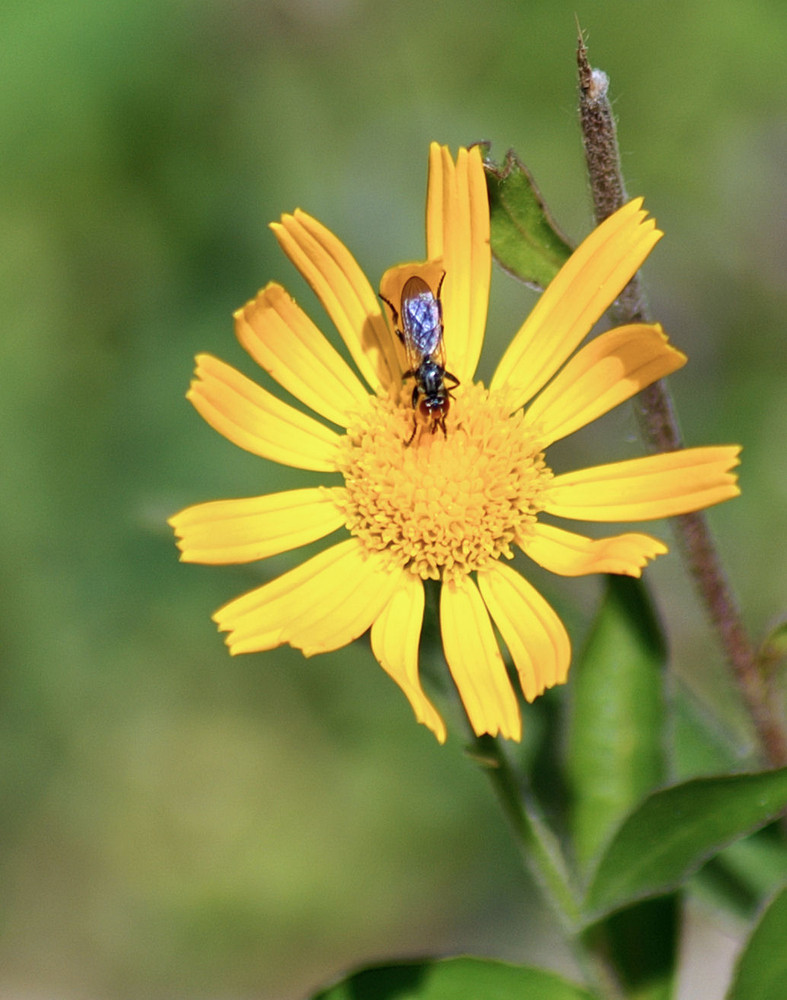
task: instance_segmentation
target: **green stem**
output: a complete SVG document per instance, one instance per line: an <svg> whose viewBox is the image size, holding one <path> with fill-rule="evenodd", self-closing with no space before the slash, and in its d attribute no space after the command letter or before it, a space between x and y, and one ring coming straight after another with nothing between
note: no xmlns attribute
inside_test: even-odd
<svg viewBox="0 0 787 1000"><path fill-rule="evenodd" d="M581 932L581 913L580 892L573 878L556 837L541 815L496 738L487 735L474 738L475 748L474 756L489 778L517 839L524 862L538 884L548 904L559 920L578 963L591 987L607 1000L623 1000L624 995L613 963L607 960L603 950L594 946L594 940Z"/></svg>
<svg viewBox="0 0 787 1000"><path fill-rule="evenodd" d="M572 935L576 933L580 913L579 894L574 886L557 839L527 797L497 739L490 736L475 737L476 759L483 765L520 845L526 862L543 891L546 898L564 926Z"/></svg>

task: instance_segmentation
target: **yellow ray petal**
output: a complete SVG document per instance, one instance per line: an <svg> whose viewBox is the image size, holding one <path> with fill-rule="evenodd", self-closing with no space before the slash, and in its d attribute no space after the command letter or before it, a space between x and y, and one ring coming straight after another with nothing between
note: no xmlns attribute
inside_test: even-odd
<svg viewBox="0 0 787 1000"><path fill-rule="evenodd" d="M357 550L350 550L342 565L335 568L329 581L323 581L320 588L323 595L320 606L315 602L298 618L293 620L287 631L287 641L308 656L340 648L366 633L389 601L397 583L398 576L391 569L382 553L374 553L366 557L359 546Z"/></svg>
<svg viewBox="0 0 787 1000"><path fill-rule="evenodd" d="M478 590L469 577L460 577L457 582L444 582L441 588L440 609L441 631L445 657L474 731L478 736L487 733L517 740L521 739L521 720L519 710L487 612Z"/></svg>
<svg viewBox="0 0 787 1000"><path fill-rule="evenodd" d="M280 285L271 283L234 315L237 338L252 357L282 386L316 412L337 424L346 428L354 412L367 403L368 394L357 377L319 330Z"/></svg>
<svg viewBox="0 0 787 1000"><path fill-rule="evenodd" d="M471 379L477 366L485 333L491 271L489 204L480 148L460 149L455 164L447 147L432 143L430 149L427 207L427 257L431 260L443 258L446 274L441 294L443 311L446 367L462 381Z"/></svg>
<svg viewBox="0 0 787 1000"><path fill-rule="evenodd" d="M634 533L625 533L602 539L592 539L539 521L535 526L533 536L523 545L523 549L529 557L549 571L563 576L577 576L598 573L611 573L640 577L642 569L652 559L667 552L667 546L657 539L646 534Z"/></svg>
<svg viewBox="0 0 787 1000"><path fill-rule="evenodd" d="M188 507L168 520L176 533L182 561L206 564L222 564L241 563L258 560L293 549L326 536L341 526L346 519L334 500L337 495L344 492L338 488L331 490L319 487L295 490L248 498L209 502Z"/></svg>
<svg viewBox="0 0 787 1000"><path fill-rule="evenodd" d="M278 399L230 366L207 354L197 355L197 367L187 397L207 422L234 444L262 457L290 466L318 471L336 471L336 448L339 438L335 432Z"/></svg>
<svg viewBox="0 0 787 1000"><path fill-rule="evenodd" d="M545 599L517 572L497 560L487 569L478 573L478 583L482 597L508 649L518 673L524 695L530 703L546 689L566 681L571 657L570 640L561 620Z"/></svg>
<svg viewBox="0 0 787 1000"><path fill-rule="evenodd" d="M374 291L352 255L336 237L316 220L300 209L293 214L282 216L281 222L270 225L283 250L315 291L348 348L359 371L374 390L399 384L400 370L393 342Z"/></svg>
<svg viewBox="0 0 787 1000"><path fill-rule="evenodd" d="M533 426L538 425L540 446L545 447L588 424L657 380L680 368L687 360L684 354L670 346L659 325L634 324L613 329L596 337L573 357L527 409L526 421Z"/></svg>
<svg viewBox="0 0 787 1000"><path fill-rule="evenodd" d="M738 464L740 448L736 445L685 449L581 470L556 477L544 495L546 512L558 516L591 521L634 521L656 519L695 511L738 495L737 476L729 471Z"/></svg>
<svg viewBox="0 0 787 1000"><path fill-rule="evenodd" d="M427 726L435 735L441 744L446 741L446 729L442 719L422 689L418 671L418 656L424 606L424 591L423 582L407 570L400 570L398 583L390 600L372 625L371 634L372 649L379 663L400 687L411 704L417 720Z"/></svg>
<svg viewBox="0 0 787 1000"><path fill-rule="evenodd" d="M582 242L547 288L505 352L491 382L492 390L507 388L512 391L512 410L524 404L546 383L570 355L638 269L662 234L641 207L643 199L635 199L610 216Z"/></svg>
<svg viewBox="0 0 787 1000"><path fill-rule="evenodd" d="M366 559L357 539L351 538L326 550L292 570L224 606L213 616L221 630L230 633L226 640L232 654L270 649L286 642L308 655L339 648L347 644L367 630L391 597L397 577L385 568L383 558L376 554Z"/></svg>

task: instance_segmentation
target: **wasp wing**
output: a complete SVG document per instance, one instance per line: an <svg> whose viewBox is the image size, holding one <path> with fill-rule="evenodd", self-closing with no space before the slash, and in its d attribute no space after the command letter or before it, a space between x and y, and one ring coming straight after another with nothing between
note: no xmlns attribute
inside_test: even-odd
<svg viewBox="0 0 787 1000"><path fill-rule="evenodd" d="M438 353L442 356L442 311L440 302L423 279L414 275L406 282L402 292L401 308L402 332L410 366L414 369L418 368L425 358L434 358Z"/></svg>

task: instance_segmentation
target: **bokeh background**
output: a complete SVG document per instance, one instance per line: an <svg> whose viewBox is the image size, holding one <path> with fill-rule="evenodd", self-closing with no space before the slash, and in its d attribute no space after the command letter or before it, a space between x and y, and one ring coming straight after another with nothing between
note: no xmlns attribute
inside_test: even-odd
<svg viewBox="0 0 787 1000"><path fill-rule="evenodd" d="M456 735L440 749L372 658L367 641L309 662L292 650L230 659L208 616L215 607L296 561L286 556L261 566L210 568L180 565L164 518L188 503L306 484L313 477L276 468L234 448L202 423L183 398L196 351L208 350L255 374L232 336L231 313L269 279L279 279L322 322L319 306L276 246L266 223L299 205L321 218L354 252L374 283L391 263L422 256L427 143L490 140L499 160L513 146L529 165L557 219L574 240L592 224L575 111L575 11L586 30L592 63L610 73L630 193L643 195L666 235L644 270L653 312L692 361L670 381L689 444L742 442L744 497L710 514L753 633L759 633L785 609L784 549L787 506L784 318L786 309L787 10L780 0L603 0L445 0L36 0L5 0L0 9L0 303L2 666L0 689L0 994L15 998L250 997L291 1000L356 962L389 956L466 951L571 968L523 873L492 794ZM654 565L650 579L675 652L674 675L722 716L743 762L751 746L713 640L673 554ZM570 443L564 460L586 463L640 453L634 418L626 408ZM700 908L695 918L708 996L719 996L736 928ZM532 294L497 273L484 374L532 303ZM539 579L580 645L599 593L597 583ZM531 738L565 695L561 692L526 711ZM438 657L427 634L425 660Z"/></svg>

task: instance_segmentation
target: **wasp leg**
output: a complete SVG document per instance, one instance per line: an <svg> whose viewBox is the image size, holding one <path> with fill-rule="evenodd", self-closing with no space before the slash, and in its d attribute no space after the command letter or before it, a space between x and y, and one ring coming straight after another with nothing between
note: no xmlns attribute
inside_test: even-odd
<svg viewBox="0 0 787 1000"><path fill-rule="evenodd" d="M445 423L445 413L439 413L434 419L432 424L431 431L432 434L436 433L438 426L442 431L444 436L447 440L447 431Z"/></svg>
<svg viewBox="0 0 787 1000"><path fill-rule="evenodd" d="M398 328L399 318L399 314L392 302L381 294L379 296L382 301L388 306L391 311L393 324L397 335L403 340L404 339L403 334Z"/></svg>

